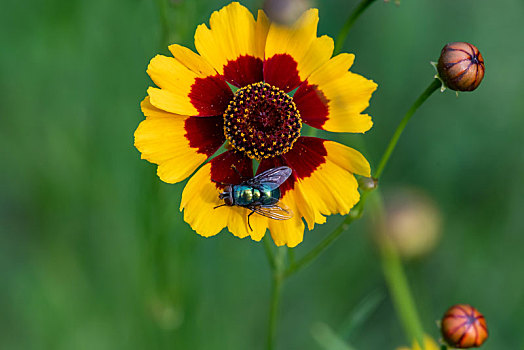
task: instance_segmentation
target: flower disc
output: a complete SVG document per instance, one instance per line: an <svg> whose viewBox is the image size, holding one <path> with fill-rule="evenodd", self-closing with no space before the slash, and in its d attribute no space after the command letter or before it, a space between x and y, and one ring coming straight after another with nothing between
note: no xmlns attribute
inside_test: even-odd
<svg viewBox="0 0 524 350"><path fill-rule="evenodd" d="M237 91L224 114L224 133L226 138L235 149L242 152L250 158L255 159L271 158L285 153L289 151L299 136L302 123L299 113L292 98L280 89L263 82L260 82L243 87Z"/></svg>

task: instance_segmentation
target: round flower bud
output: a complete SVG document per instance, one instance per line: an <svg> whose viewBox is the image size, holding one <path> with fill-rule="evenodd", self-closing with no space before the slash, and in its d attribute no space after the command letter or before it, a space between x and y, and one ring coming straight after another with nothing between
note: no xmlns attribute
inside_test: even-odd
<svg viewBox="0 0 524 350"><path fill-rule="evenodd" d="M448 344L449 346L457 348L467 348L478 347L482 345L488 337L488 333L486 323L484 316L471 306L466 304L459 304L453 306L447 310L442 319L441 324L441 332L444 339Z"/></svg>
<svg viewBox="0 0 524 350"><path fill-rule="evenodd" d="M430 253L437 245L441 236L441 226L442 218L440 210L432 198L427 194L419 189L411 188L397 188L393 191L386 193L385 198L385 224L383 229L383 233L396 248L401 257L405 259L413 259L420 258Z"/></svg>
<svg viewBox="0 0 524 350"><path fill-rule="evenodd" d="M263 4L263 9L271 21L281 24L286 25L290 25L294 23L300 16L304 12L309 8L313 7L313 1L309 0L265 0Z"/></svg>
<svg viewBox="0 0 524 350"><path fill-rule="evenodd" d="M372 177L360 177L358 180L359 188L364 191L371 191L377 188L378 184L378 180Z"/></svg>
<svg viewBox="0 0 524 350"><path fill-rule="evenodd" d="M478 87L484 76L485 68L483 58L479 51L474 45L463 42L455 42L445 45L441 52L437 67L438 73L445 86L452 90L459 91L473 91Z"/></svg>

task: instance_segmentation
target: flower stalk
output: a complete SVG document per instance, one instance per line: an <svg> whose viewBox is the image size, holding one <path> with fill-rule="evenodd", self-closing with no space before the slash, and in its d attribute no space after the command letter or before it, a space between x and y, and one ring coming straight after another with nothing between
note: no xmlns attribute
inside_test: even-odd
<svg viewBox="0 0 524 350"><path fill-rule="evenodd" d="M361 217L363 212L363 208L365 200L366 194L364 194L359 202L352 210L349 215L346 216L341 224L330 234L325 238L314 248L308 253L304 256L295 262L290 264L285 273L285 278L295 273L303 268L307 266L312 262L328 247L344 232L353 221Z"/></svg>
<svg viewBox="0 0 524 350"><path fill-rule="evenodd" d="M278 313L281 296L281 290L285 277L284 273L286 252L287 252L285 248L277 248L277 252L273 255L272 272L272 279L271 296L270 307L269 322L267 344L267 349L270 350L274 349L278 319Z"/></svg>
<svg viewBox="0 0 524 350"><path fill-rule="evenodd" d="M404 129L411 118L417 110L437 89L441 87L442 83L439 79L435 78L422 94L418 98L411 107L405 115L397 127L382 157L373 178L379 179L393 152Z"/></svg>
<svg viewBox="0 0 524 350"><path fill-rule="evenodd" d="M334 55L338 54L341 50L344 43L352 27L356 21L360 16L375 0L362 0L361 2L355 9L348 18L344 24L337 37L335 42Z"/></svg>
<svg viewBox="0 0 524 350"><path fill-rule="evenodd" d="M169 46L169 41L170 29L168 16L167 11L168 13L168 5L166 1L167 0L156 0L157 6L159 12L159 16L161 25L161 46L160 44L161 49L164 49L168 44Z"/></svg>
<svg viewBox="0 0 524 350"><path fill-rule="evenodd" d="M402 265L401 259L396 248L386 235L381 235L379 242L379 251L382 264L382 268L385 278L393 303L408 339L414 339L424 350L424 333L411 291L410 292L409 284ZM373 209L377 230L385 230L384 215L384 211L382 197L378 191L372 198L371 202Z"/></svg>

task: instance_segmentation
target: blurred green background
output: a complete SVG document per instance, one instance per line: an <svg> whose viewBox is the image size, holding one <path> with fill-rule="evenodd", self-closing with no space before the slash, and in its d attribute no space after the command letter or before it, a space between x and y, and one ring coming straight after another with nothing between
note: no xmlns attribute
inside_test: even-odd
<svg viewBox="0 0 524 350"><path fill-rule="evenodd" d="M162 184L155 174L155 166L143 161L133 145L133 132L143 117L138 106L151 83L145 71L152 56L167 51L162 41L177 42L193 48L192 37L197 24L207 22L211 13L227 1L180 0L166 3L167 24L163 31L157 2L150 0L53 0L24 2L7 0L0 11L0 162L0 349L265 349L270 275L262 245L248 239L240 240L225 232L208 239L196 235L184 221L178 208L184 183L173 185ZM353 70L380 84L367 111L374 117L375 127L363 137L327 135L360 148L375 167L399 119L435 75L429 61L436 61L444 43L466 40L478 46L486 62L486 77L477 92L435 94L419 111L408 126L384 174L381 187L385 192L406 185L417 187L433 200L442 216L442 239L431 253L406 263L406 271L427 333L438 338L435 322L452 303L471 303L486 315L491 335L484 349L524 349L522 322L524 318L524 210L524 97L523 0L480 1L476 0L403 0L400 6L377 0L359 20L348 37L344 50L357 54ZM316 263L289 279L284 287L277 349L327 349L317 329L328 327L359 349L392 349L407 342L387 292L367 215L353 226ZM319 34L335 36L358 1L332 1L317 1L320 12ZM373 314L349 334L343 330L345 323L360 302L371 295L383 295ZM294 250L299 257L333 229L342 219L336 215L305 236L305 241ZM243 1L253 11L262 6L262 1Z"/></svg>

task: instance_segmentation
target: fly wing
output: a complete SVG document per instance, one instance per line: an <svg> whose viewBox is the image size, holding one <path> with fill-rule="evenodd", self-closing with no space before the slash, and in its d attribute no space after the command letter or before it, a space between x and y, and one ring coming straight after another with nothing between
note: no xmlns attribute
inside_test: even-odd
<svg viewBox="0 0 524 350"><path fill-rule="evenodd" d="M265 171L257 175L251 179L246 181L247 184L251 186L256 187L263 185L270 190L276 189L284 182L285 182L292 172L291 168L284 166L272 168Z"/></svg>
<svg viewBox="0 0 524 350"><path fill-rule="evenodd" d="M285 220L289 219L293 217L293 213L290 209L286 208L276 205L270 206L258 206L251 208L256 213L269 218L277 220Z"/></svg>

